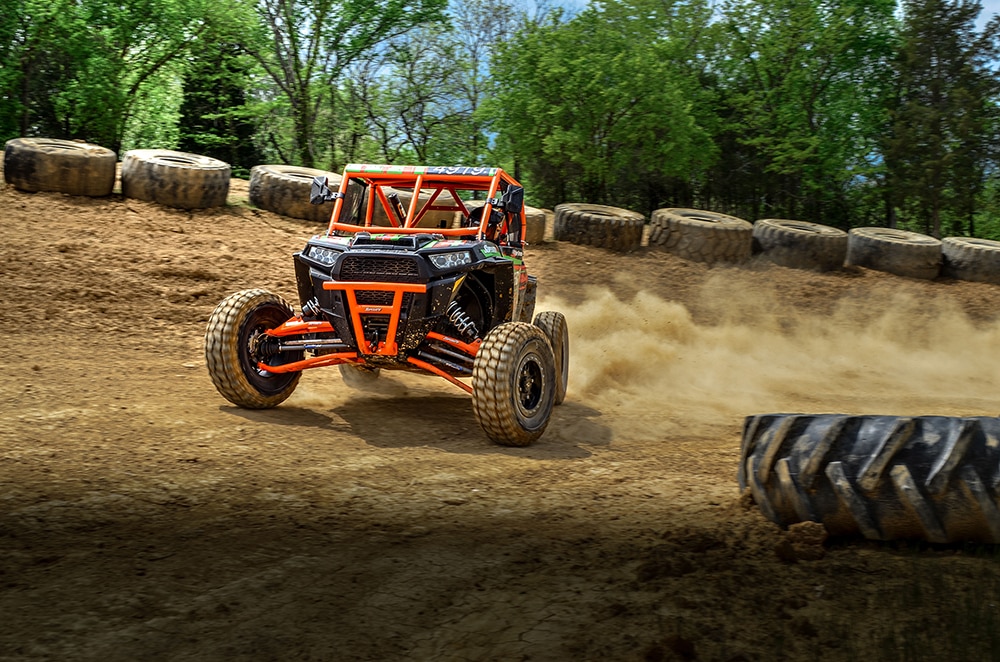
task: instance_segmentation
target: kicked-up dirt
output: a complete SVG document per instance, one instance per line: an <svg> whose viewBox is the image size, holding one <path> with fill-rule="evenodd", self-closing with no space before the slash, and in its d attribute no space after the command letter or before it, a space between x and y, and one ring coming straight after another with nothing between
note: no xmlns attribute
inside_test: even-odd
<svg viewBox="0 0 1000 662"><path fill-rule="evenodd" d="M248 207L245 182L234 181L229 207L191 213L124 198L92 199L0 189L0 331L8 368L0 392L0 660L847 660L996 659L1000 654L1000 567L994 548L828 540L814 530L782 531L739 495L735 478L743 417L764 412L995 415L999 410L1000 287L952 281L921 282L863 270L816 274L755 262L741 268L709 267L646 249L630 256L554 242L528 248L528 267L540 277L540 310L561 309L570 321L572 362L569 394L540 441L525 450L492 446L475 423L468 395L439 378L384 373L374 391L350 391L334 368L308 371L288 402L270 411L240 411L215 393L203 361L206 318L220 298L240 289L263 286L295 300L291 253L319 228Z"/></svg>

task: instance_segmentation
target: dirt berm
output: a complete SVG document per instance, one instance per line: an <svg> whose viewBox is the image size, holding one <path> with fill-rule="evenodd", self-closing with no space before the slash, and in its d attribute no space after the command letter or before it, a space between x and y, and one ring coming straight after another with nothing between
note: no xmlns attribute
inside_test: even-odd
<svg viewBox="0 0 1000 662"><path fill-rule="evenodd" d="M859 269L823 275L752 263L742 268L711 268L646 249L628 256L565 243L529 247L528 266L540 277L540 309L561 309L569 319L573 349L569 393L543 438L525 450L490 445L475 422L468 396L439 378L384 373L377 392L348 391L334 368L307 372L292 399L272 411L243 411L216 394L202 361L205 320L218 300L235 290L263 286L294 300L291 254L318 228L248 207L245 182L234 181L229 206L211 211L179 211L114 195L104 200L0 189L0 324L8 372L0 389L0 660L837 660L996 659L1000 653L1000 566L995 549L834 540L785 533L740 502L735 477L743 416L764 412L995 415L1000 409L1000 287L954 281L919 282Z"/></svg>

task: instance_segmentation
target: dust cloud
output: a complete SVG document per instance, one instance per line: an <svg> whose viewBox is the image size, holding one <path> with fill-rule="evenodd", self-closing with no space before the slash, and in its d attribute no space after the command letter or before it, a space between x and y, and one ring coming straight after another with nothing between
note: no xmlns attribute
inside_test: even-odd
<svg viewBox="0 0 1000 662"><path fill-rule="evenodd" d="M993 358L1000 339L1000 324L977 325L948 298L921 299L904 291L885 289L862 298L842 298L826 313L782 307L774 290L746 290L745 283L724 275L709 278L702 287L699 303L712 321L697 323L688 307L643 291L622 302L607 289L593 289L579 306L551 298L539 303L538 310L561 310L568 319L571 341L569 400L577 399L609 416L616 433L643 432L654 426L661 432L709 433L720 425L739 425L745 415L770 412L924 415L995 415L1000 407L1000 374Z"/></svg>

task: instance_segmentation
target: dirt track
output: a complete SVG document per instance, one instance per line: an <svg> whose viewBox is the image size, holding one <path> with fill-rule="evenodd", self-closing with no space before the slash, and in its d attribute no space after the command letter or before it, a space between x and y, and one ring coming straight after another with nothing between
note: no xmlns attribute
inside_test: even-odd
<svg viewBox="0 0 1000 662"><path fill-rule="evenodd" d="M570 392L541 441L526 450L490 446L477 426L467 396L441 379L388 375L375 393L348 391L334 369L307 372L293 398L277 409L254 413L233 408L215 392L202 364L203 325L218 299L238 289L261 286L295 298L290 256L316 228L245 206L245 181L223 210L189 213L114 196L106 201L0 189L2 334L11 370L0 391L0 660L717 660L996 659L1000 652L1000 570L994 550L842 541L790 551L787 535L738 500L735 472L743 416L768 411L974 415L996 415L1000 382L995 359L1000 333L1000 287L949 281L924 283L861 270L820 276L756 263L743 269L709 268L650 251L626 256L560 243L530 248L529 267L540 276L540 309L561 309L570 319L572 353Z"/></svg>

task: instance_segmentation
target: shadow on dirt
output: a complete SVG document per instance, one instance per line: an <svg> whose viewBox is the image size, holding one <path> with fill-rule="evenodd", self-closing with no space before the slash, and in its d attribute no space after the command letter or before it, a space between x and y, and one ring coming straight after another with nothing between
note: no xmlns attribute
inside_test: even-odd
<svg viewBox="0 0 1000 662"><path fill-rule="evenodd" d="M601 415L597 411L581 405L567 403L555 409L547 431L534 445L526 448L503 447L490 442L476 421L470 399L463 397L432 396L419 398L411 397L359 401L343 404L331 410L350 426L352 432L370 445L384 448L429 447L456 453L501 454L540 459L568 459L589 457L591 452L577 444L607 445L611 438L611 430L589 419ZM567 435L563 427L573 432Z"/></svg>

